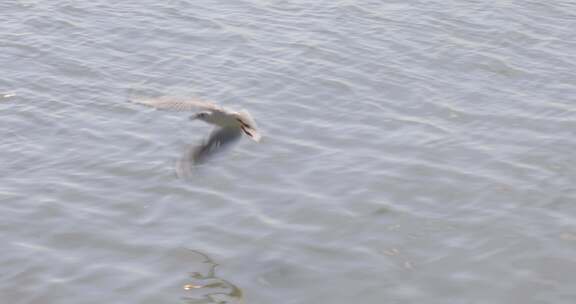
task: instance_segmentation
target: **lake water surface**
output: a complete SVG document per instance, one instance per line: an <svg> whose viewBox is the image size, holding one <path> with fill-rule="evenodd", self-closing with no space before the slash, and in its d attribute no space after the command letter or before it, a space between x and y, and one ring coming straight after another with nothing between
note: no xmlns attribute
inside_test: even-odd
<svg viewBox="0 0 576 304"><path fill-rule="evenodd" d="M254 0L126 1L2 0L0 10L0 304L144 303L349 304L415 303L494 304L576 303L576 2L569 0L536 1L526 0L492 1L439 0L393 1L384 0L296 1ZM249 109L265 137L259 145L245 138L229 151L194 169L188 179L178 178L174 166L190 145L200 144L210 131L209 125L189 121L187 114L155 111L126 102L131 91L144 95L198 96L238 109Z"/></svg>

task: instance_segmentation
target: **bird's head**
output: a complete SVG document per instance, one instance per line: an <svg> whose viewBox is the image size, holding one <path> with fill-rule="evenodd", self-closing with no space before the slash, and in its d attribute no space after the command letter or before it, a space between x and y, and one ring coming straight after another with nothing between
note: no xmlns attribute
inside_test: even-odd
<svg viewBox="0 0 576 304"><path fill-rule="evenodd" d="M210 112L199 112L189 118L192 120L200 120L208 122L210 121L210 116L211 118Z"/></svg>

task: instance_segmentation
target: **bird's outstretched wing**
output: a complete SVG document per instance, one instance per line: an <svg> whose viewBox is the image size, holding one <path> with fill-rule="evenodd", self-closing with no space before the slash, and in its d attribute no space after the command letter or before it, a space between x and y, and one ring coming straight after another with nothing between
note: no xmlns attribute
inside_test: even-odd
<svg viewBox="0 0 576 304"><path fill-rule="evenodd" d="M130 97L130 102L147 106L154 108L163 110L178 111L194 111L205 110L218 111L222 110L221 107L209 102L198 99L185 98L167 97L152 98L140 97Z"/></svg>
<svg viewBox="0 0 576 304"><path fill-rule="evenodd" d="M195 165L199 165L204 163L217 154L218 154L228 148L241 137L241 133L240 129L233 127L226 127L224 128L215 129L203 143L186 151L176 165L176 172L179 177L183 178L190 177Z"/></svg>
<svg viewBox="0 0 576 304"><path fill-rule="evenodd" d="M236 142L241 136L241 132L238 128L232 127L225 127L213 131L205 142L194 149L192 156L193 161L198 164L204 162L210 158L214 155L228 148L231 144Z"/></svg>

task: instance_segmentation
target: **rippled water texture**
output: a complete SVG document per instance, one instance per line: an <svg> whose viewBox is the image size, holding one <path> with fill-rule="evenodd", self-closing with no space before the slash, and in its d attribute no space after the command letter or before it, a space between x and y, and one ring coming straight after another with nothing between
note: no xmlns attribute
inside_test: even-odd
<svg viewBox="0 0 576 304"><path fill-rule="evenodd" d="M576 98L576 1L501 1L375 1L279 1L265 0L125 1L3 0L0 4L0 202L0 302L13 304L78 303L357 303L370 304L393 303L576 303ZM130 91L145 95L197 96L251 112L265 136L259 145L245 138L213 160L192 169L188 179L178 178L175 164L210 133L210 126L188 120L188 115L150 110L126 102Z"/></svg>

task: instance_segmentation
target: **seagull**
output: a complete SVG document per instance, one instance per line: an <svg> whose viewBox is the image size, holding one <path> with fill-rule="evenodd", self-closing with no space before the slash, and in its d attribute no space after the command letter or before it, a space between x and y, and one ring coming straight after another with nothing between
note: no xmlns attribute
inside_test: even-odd
<svg viewBox="0 0 576 304"><path fill-rule="evenodd" d="M131 102L161 110L178 111L180 112L193 111L197 112L189 118L192 120L200 120L217 127L212 132L209 137L203 144L188 152L184 163L201 163L217 152L222 150L230 144L240 138L243 133L255 142L259 142L262 136L258 131L255 121L252 117L246 110L236 111L224 108L213 103L197 99L187 99L168 97L161 97L157 98L130 98Z"/></svg>
<svg viewBox="0 0 576 304"><path fill-rule="evenodd" d="M209 102L195 99L182 99L167 97L162 97L158 98L133 98L131 101L135 103L162 110L181 111L199 111L189 119L193 120L201 120L207 123L223 128L229 128L231 132L235 128L238 132L242 132L256 142L260 142L261 136L256 129L256 124L250 114L245 110L238 111L238 112L230 110Z"/></svg>

